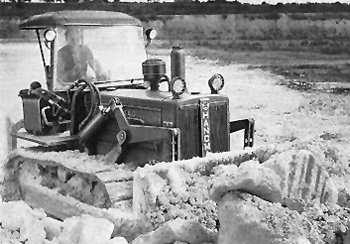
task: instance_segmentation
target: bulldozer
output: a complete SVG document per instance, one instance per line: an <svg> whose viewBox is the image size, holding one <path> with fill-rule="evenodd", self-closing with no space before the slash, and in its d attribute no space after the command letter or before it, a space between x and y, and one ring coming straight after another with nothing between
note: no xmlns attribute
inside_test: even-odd
<svg viewBox="0 0 350 244"><path fill-rule="evenodd" d="M115 206L116 201L127 199L119 193L118 183L123 179L132 179L132 175L120 170L130 166L135 168L159 162L170 162L198 157L205 157L210 153L226 152L230 150L230 134L244 129L243 147L252 147L254 140L254 119L230 121L228 97L219 93L224 85L224 77L217 73L208 78L208 92L190 92L186 83L185 51L180 47L173 47L170 53L171 67L171 74L167 75L166 62L157 58L149 58L148 47L157 34L156 30L144 28L140 20L124 13L107 11L61 11L35 15L21 22L19 26L21 30L31 30L36 32L46 80L46 88L37 80L28 82L28 86L19 91L23 106L23 118L11 128L12 150L5 165L6 176L3 185L2 199L6 201L24 199L32 206L42 207L49 213L61 219L77 213L62 213L46 201L45 194L51 191L66 197L94 207L107 209ZM30 141L36 145L21 150L17 144L18 140Z"/></svg>

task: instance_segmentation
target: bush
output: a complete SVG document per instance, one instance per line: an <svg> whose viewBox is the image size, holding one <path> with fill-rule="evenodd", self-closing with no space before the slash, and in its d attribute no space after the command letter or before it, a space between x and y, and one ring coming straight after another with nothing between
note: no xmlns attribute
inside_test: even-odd
<svg viewBox="0 0 350 244"><path fill-rule="evenodd" d="M160 21L161 20L151 21L149 24L160 31L162 38L167 39L179 39L196 40L200 38L229 40L230 39L255 40L300 39L310 40L329 39L350 38L350 20L344 19L340 20L330 19L326 20L298 19L294 19L285 14L279 15L279 19L274 19L270 16L269 18L254 18L257 16L241 15L217 15L195 16L177 16L172 19Z"/></svg>

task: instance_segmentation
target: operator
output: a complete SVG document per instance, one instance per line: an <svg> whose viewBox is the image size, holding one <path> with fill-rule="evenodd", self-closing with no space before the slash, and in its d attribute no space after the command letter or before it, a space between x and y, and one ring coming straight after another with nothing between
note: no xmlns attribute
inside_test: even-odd
<svg viewBox="0 0 350 244"><path fill-rule="evenodd" d="M100 80L106 78L97 60L95 60L91 51L87 46L80 44L81 34L78 28L74 27L70 27L65 31L65 36L67 44L61 48L58 52L57 63L57 75L60 82L66 83L70 83L82 78L87 79L96 78ZM92 70L94 74L92 75L88 75L88 69Z"/></svg>

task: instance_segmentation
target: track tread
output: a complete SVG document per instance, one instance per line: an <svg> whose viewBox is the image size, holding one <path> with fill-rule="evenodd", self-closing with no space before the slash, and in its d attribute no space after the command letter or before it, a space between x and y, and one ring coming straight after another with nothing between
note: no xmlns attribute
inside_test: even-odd
<svg viewBox="0 0 350 244"><path fill-rule="evenodd" d="M103 162L103 157L91 156L75 151L53 152L47 152L38 150L38 148L33 149L23 148L14 151L8 158L8 168L13 168L14 172L20 169L19 165L24 162L51 166L56 165L59 167L65 168L91 179L97 179L104 186L110 200L112 206L114 206L117 202L132 199L133 191L133 172L124 165L117 165L107 164ZM12 179L17 173L12 173L8 179Z"/></svg>

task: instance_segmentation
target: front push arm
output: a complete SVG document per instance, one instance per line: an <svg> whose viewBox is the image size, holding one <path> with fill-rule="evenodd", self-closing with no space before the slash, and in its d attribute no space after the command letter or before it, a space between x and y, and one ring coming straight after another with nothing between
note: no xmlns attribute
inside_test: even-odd
<svg viewBox="0 0 350 244"><path fill-rule="evenodd" d="M172 150L173 160L175 160L175 154L177 158L181 157L179 148L180 146L180 134L178 128L165 128L153 126L131 125L125 115L124 111L123 111L121 102L115 98L111 100L111 101L108 107L103 108L99 108L99 111L87 125L78 134L79 143L83 143L94 135L95 132L103 126L104 121L111 117L115 119L118 126L120 130L116 136L118 141L114 147L104 158L109 162L115 162L121 153L121 147L124 143L129 144L141 142L147 142L151 141L169 139L172 145Z"/></svg>
<svg viewBox="0 0 350 244"><path fill-rule="evenodd" d="M236 132L237 131L244 130L244 148L247 147L253 147L254 143L254 135L255 129L254 131L255 120L252 118L248 119L244 119L242 120L232 121L230 123L230 133Z"/></svg>

